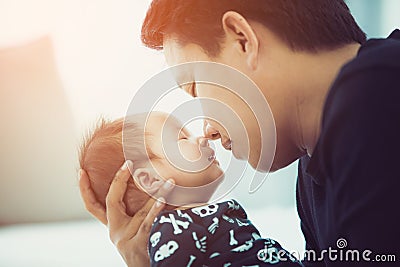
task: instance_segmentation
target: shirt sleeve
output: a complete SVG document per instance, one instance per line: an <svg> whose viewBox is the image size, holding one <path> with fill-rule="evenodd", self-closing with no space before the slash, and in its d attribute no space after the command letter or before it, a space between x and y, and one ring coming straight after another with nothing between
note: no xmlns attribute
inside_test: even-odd
<svg viewBox="0 0 400 267"><path fill-rule="evenodd" d="M329 243L336 248L336 241L340 238L346 239L348 249L370 250L374 253L370 256L372 260L374 254L379 253L394 254L400 235L400 218L398 214L400 179L399 169L400 151L400 90L398 79L400 68L387 67L366 69L356 73L351 77L345 78L337 86L341 88L332 99L323 123L325 130L324 139L320 141L324 150L322 160L325 165L327 195L329 199L327 210L330 219L327 226L330 231Z"/></svg>
<svg viewBox="0 0 400 267"><path fill-rule="evenodd" d="M207 243L208 239L206 231L203 226L193 221L193 219L184 211L168 211L161 214L153 225L148 245L151 264L152 267L186 266L195 267L199 266L202 267L207 250Z"/></svg>

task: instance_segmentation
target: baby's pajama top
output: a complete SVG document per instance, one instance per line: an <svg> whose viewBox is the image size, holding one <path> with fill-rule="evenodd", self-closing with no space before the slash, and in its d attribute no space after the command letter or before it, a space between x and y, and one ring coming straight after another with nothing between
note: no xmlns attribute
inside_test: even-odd
<svg viewBox="0 0 400 267"><path fill-rule="evenodd" d="M172 210L164 211L156 218L151 231L148 247L152 266L201 267L205 266L212 267L237 267L286 266L302 266L300 262L281 247L279 243L269 238L261 238L260 233L247 217L246 212L234 199L229 201L183 210Z"/></svg>

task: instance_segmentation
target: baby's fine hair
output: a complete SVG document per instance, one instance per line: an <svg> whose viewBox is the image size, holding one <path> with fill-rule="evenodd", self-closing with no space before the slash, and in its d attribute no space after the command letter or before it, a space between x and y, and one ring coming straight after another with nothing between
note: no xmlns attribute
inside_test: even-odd
<svg viewBox="0 0 400 267"><path fill-rule="evenodd" d="M144 127L139 123L134 123L134 116L129 121L124 123L124 119L122 118L112 121L102 118L98 121L93 130L87 134L79 149L79 162L80 168L86 171L89 177L91 185L97 199L105 206L105 198L111 183L116 173L125 161L127 159L131 160L134 164L134 170L142 162L148 159L144 143ZM135 184L131 178L128 183Z"/></svg>

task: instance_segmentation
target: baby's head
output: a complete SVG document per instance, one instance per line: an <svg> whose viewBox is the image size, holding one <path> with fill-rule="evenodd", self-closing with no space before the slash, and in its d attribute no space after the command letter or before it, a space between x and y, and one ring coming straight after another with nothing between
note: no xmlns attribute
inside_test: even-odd
<svg viewBox="0 0 400 267"><path fill-rule="evenodd" d="M133 161L132 175L135 179L128 180L128 187L124 197L128 215L134 215L150 198L149 194L156 193L165 180L173 178L178 186L189 187L199 187L210 184L215 184L208 188L205 198L210 198L223 174L215 158L213 150L209 147L207 139L194 137L176 120L170 118L167 122L168 115L160 112L152 112L148 114L141 114L130 116L128 120L120 119L109 122L101 120L91 134L87 137L80 150L80 167L86 171L89 177L92 188L99 202L105 206L105 199L114 176L126 159ZM166 157L162 140L167 140L177 146L182 157L189 162L196 162L200 157L208 159L209 163L198 171L190 171L184 170L171 163L171 158ZM180 159L179 156L174 162ZM148 115L148 120L145 122Z"/></svg>

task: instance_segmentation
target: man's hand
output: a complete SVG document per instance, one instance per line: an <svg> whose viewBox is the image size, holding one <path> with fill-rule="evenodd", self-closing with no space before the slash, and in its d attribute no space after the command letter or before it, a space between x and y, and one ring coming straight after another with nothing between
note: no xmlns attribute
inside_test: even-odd
<svg viewBox="0 0 400 267"><path fill-rule="evenodd" d="M90 185L89 177L84 170L80 170L80 191L87 210L95 217L104 224L108 226L110 238L119 251L128 266L141 267L150 266L150 262L147 250L147 245L152 224L159 213L165 206L164 199L172 190L174 186L174 180L168 180L158 192L158 202L151 198L132 218L126 214L126 208L123 199L127 187L127 183L131 176L129 170L132 166L130 161L127 161L116 174L110 187L106 200L106 209L98 202Z"/></svg>

